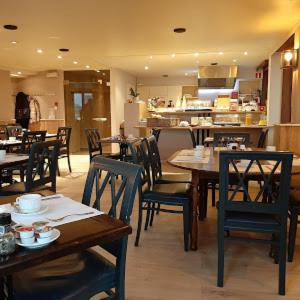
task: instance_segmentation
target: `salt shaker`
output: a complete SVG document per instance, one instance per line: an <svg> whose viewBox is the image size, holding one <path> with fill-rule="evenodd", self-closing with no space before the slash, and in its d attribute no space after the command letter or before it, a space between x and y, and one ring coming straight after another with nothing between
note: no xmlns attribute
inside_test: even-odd
<svg viewBox="0 0 300 300"><path fill-rule="evenodd" d="M11 218L11 214L7 213L1 213L0 216L0 255L8 255L14 252L15 250L15 236L14 234L11 230L11 225L12 221Z"/></svg>

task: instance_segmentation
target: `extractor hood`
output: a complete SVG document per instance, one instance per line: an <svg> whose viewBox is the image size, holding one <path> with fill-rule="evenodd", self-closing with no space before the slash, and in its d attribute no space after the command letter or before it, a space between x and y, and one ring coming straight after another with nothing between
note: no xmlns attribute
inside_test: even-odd
<svg viewBox="0 0 300 300"><path fill-rule="evenodd" d="M198 78L198 87L201 89L232 89L234 88L237 75L237 66L233 65L235 66L201 66L199 67Z"/></svg>

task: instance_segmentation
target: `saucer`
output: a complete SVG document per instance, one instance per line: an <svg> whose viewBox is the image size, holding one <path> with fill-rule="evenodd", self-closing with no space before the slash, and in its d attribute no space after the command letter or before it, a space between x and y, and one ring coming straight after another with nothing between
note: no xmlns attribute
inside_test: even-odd
<svg viewBox="0 0 300 300"><path fill-rule="evenodd" d="M54 228L53 227L53 232L50 239L47 238L46 240L48 241L44 242L38 242L37 239L34 243L30 244L23 244L21 241L21 239L16 239L16 244L23 247L30 249L36 249L44 247L48 245L59 238L60 234L60 232L58 229Z"/></svg>
<svg viewBox="0 0 300 300"><path fill-rule="evenodd" d="M24 212L19 209L20 208L14 207L14 211L11 213L16 215L19 216L32 216L39 215L44 213L48 210L48 206L46 204L42 204L40 210L33 212Z"/></svg>

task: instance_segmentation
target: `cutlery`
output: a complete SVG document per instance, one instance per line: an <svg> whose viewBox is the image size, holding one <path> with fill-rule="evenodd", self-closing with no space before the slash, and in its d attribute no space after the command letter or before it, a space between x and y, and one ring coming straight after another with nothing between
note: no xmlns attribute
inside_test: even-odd
<svg viewBox="0 0 300 300"><path fill-rule="evenodd" d="M84 213L78 213L66 215L62 217L54 219L48 218L46 219L52 222L59 222L68 217L73 216L78 216L87 215L94 214L94 212L88 212Z"/></svg>

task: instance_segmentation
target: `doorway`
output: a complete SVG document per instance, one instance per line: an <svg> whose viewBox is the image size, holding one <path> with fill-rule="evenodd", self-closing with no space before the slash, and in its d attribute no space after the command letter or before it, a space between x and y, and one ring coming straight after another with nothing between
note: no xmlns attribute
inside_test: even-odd
<svg viewBox="0 0 300 300"><path fill-rule="evenodd" d="M70 144L71 152L77 152L88 149L87 142L84 130L86 128L96 128L99 130L101 137L106 137L111 135L110 95L108 87L97 81L95 82L91 81L87 82L65 81L65 103L66 125L72 127L72 132ZM108 145L107 149L103 149L108 151L111 149ZM75 72L70 71L73 77ZM82 80L82 74L80 74L80 80ZM86 71L77 71L79 73Z"/></svg>

